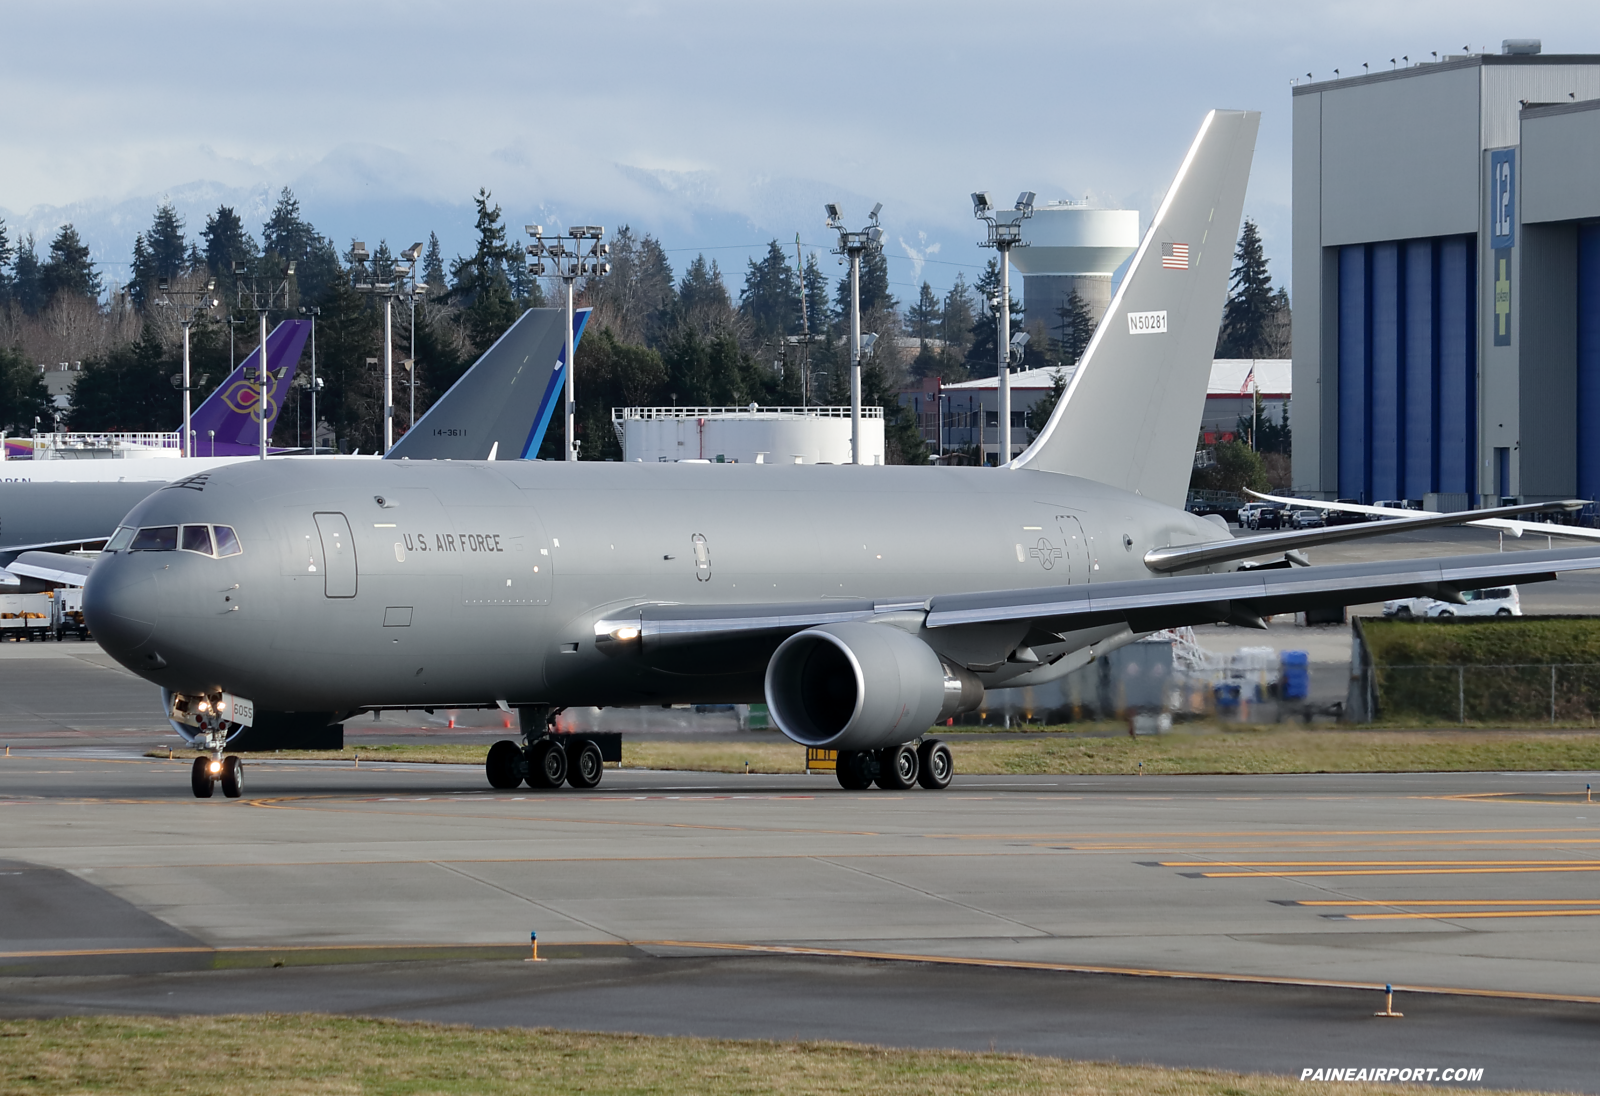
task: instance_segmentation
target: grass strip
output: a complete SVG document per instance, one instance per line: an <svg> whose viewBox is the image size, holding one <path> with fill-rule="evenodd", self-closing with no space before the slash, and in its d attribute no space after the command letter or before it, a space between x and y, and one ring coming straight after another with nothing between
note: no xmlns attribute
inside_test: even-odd
<svg viewBox="0 0 1600 1096"><path fill-rule="evenodd" d="M0 1092L39 1094L115 1093L124 1096L332 1094L570 1094L630 1096L676 1093L712 1096L770 1093L905 1096L982 1094L1084 1096L1273 1096L1277 1094L1367 1094L1436 1091L1422 1086L1301 1082L1298 1078L1068 1061L1014 1054L894 1049L830 1042L768 1042L577 1033L521 1029L492 1029L318 1015L255 1015L171 1018L101 1016L0 1022Z"/></svg>
<svg viewBox="0 0 1600 1096"><path fill-rule="evenodd" d="M1586 732L1466 731L1340 731L1267 728L1115 738L1062 733L951 743L958 773L970 775L1260 774L1443 771L1600 771L1600 734ZM722 772L758 773L803 773L805 750L782 739L741 742L665 742L624 739L623 765L630 768ZM298 759L383 760L482 765L487 748L481 745L444 744L346 747L343 751L290 751L244 756L264 761ZM151 750L147 755L165 757L165 751ZM193 751L179 751L178 756L193 757Z"/></svg>

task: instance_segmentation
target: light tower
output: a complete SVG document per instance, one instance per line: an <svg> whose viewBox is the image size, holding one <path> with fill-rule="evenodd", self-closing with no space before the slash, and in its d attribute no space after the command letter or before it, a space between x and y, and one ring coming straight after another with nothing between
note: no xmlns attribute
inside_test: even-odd
<svg viewBox="0 0 1600 1096"><path fill-rule="evenodd" d="M237 299L239 307L248 307L258 314L260 339L259 348L261 360L252 377L247 373L247 377L256 381L258 388L257 416L259 423L259 457L266 460L268 443L268 397L269 385L273 379L268 369L267 352L267 314L274 307L288 308L291 281L295 274L296 262L291 260L285 263L278 275L249 277L247 286L248 263L236 260L233 264L233 272L237 281Z"/></svg>
<svg viewBox="0 0 1600 1096"><path fill-rule="evenodd" d="M192 393L198 386L191 377L190 331L193 324L203 315L218 305L219 301L213 296L216 286L216 278L209 278L202 289L173 289L168 278L161 278L157 285L162 295L155 304L178 309L183 336L182 374L171 379L183 394L183 421L180 454L185 457L195 456L191 427ZM205 377L201 376L199 384L205 384Z"/></svg>
<svg viewBox="0 0 1600 1096"><path fill-rule="evenodd" d="M1025 191L1019 195L1012 211L997 211L988 192L974 192L972 196L975 217L987 223L988 237L979 245L996 248L1000 255L999 267L1000 283L997 306L995 310L998 393L998 443L997 466L1005 466L1011 459L1011 404L1009 380L1011 347L1009 304L1009 254L1012 248L1027 245L1021 238L1021 222L1033 215L1035 192Z"/></svg>
<svg viewBox="0 0 1600 1096"><path fill-rule="evenodd" d="M883 232L878 220L883 204L875 204L869 215L871 223L868 228L854 232L847 230L843 223L841 211L837 203L826 203L827 226L839 232L839 244L834 253L848 258L850 267L851 300L850 321L851 369L851 443L852 463L861 464L861 366L862 344L860 316L859 286L861 257L864 253L881 251Z"/></svg>
<svg viewBox="0 0 1600 1096"><path fill-rule="evenodd" d="M537 276L555 276L564 283L566 300L566 338L564 363L565 443L565 461L578 460L578 442L575 435L574 284L579 277L598 277L610 274L609 245L602 242L605 229L600 226L572 226L567 235L544 236L543 225L527 225L526 232L535 241L526 247L528 272Z"/></svg>
<svg viewBox="0 0 1600 1096"><path fill-rule="evenodd" d="M393 446L393 424L394 420L393 385L392 310L395 301L405 297L414 298L419 290L412 275L414 263L421 254L422 246L419 242L402 252L400 258L405 261L391 262L387 271L374 268L369 272L366 265L373 259L363 242L352 243L351 259L357 269L353 274L353 289L382 299L384 303L383 352L382 356L384 401L383 452L386 456Z"/></svg>

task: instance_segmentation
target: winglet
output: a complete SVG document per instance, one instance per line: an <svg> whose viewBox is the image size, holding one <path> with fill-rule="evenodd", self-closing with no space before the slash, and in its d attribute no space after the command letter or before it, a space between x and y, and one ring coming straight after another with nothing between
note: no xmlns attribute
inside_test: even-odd
<svg viewBox="0 0 1600 1096"><path fill-rule="evenodd" d="M1174 506L1184 503L1227 286L1260 117L1259 112L1213 110L1207 115L1065 393L1039 437L1009 467L1061 472L1110 484Z"/></svg>

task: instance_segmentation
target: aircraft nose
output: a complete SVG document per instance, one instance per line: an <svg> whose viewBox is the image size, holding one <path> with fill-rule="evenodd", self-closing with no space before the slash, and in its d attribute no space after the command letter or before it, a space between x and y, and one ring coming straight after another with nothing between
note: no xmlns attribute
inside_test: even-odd
<svg viewBox="0 0 1600 1096"><path fill-rule="evenodd" d="M157 624L159 599L155 576L149 570L111 567L102 572L98 567L84 590L84 611L87 624L101 646L114 656L133 652L150 638Z"/></svg>

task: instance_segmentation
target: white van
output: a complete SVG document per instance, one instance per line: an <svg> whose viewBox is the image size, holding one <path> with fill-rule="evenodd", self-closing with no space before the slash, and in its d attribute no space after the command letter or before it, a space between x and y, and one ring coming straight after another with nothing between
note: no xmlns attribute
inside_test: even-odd
<svg viewBox="0 0 1600 1096"><path fill-rule="evenodd" d="M1517 586L1507 586L1463 591L1464 604L1459 605L1426 597L1410 598L1384 602L1383 616L1404 619L1419 617L1490 616L1509 617L1523 615Z"/></svg>

